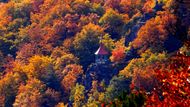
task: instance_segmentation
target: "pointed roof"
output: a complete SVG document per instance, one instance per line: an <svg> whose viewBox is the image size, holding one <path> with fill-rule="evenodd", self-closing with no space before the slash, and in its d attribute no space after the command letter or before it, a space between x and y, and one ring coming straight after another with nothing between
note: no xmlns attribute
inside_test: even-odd
<svg viewBox="0 0 190 107"><path fill-rule="evenodd" d="M95 55L108 55L108 51L107 51L102 43L101 43L99 48L98 49L95 53Z"/></svg>

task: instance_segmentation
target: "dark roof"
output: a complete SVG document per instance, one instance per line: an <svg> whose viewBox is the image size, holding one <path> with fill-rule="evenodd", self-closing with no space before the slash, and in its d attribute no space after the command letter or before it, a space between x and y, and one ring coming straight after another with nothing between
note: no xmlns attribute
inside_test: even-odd
<svg viewBox="0 0 190 107"><path fill-rule="evenodd" d="M108 52L105 48L103 44L100 44L100 46L96 52L95 51L95 55L108 55Z"/></svg>

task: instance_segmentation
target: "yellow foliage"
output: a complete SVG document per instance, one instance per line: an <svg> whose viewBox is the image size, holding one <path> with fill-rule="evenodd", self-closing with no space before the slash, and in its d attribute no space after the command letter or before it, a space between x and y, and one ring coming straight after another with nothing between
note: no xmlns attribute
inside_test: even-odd
<svg viewBox="0 0 190 107"><path fill-rule="evenodd" d="M116 11L110 8L108 9L107 9L105 14L103 15L99 21L99 23L104 24L116 25L122 22L123 20L123 16Z"/></svg>
<svg viewBox="0 0 190 107"><path fill-rule="evenodd" d="M66 107L68 106L63 103L59 103L54 107Z"/></svg>
<svg viewBox="0 0 190 107"><path fill-rule="evenodd" d="M109 34L105 34L103 37L102 41L101 41L104 45L109 51L113 50L114 46L115 46L113 38L112 40Z"/></svg>
<svg viewBox="0 0 190 107"><path fill-rule="evenodd" d="M85 87L81 85L79 85L77 84L75 88L74 96L74 100L73 107L78 107L83 105L83 101L85 100L85 94L84 96Z"/></svg>
<svg viewBox="0 0 190 107"><path fill-rule="evenodd" d="M34 78L34 77L39 79L48 77L48 75L50 75L53 71L53 66L52 59L49 57L43 56L38 56L38 55L31 57L29 60L29 64L24 67L24 73L25 71L29 79L30 78Z"/></svg>
<svg viewBox="0 0 190 107"><path fill-rule="evenodd" d="M61 57L56 59L55 64L55 69L58 70L63 69L66 65L73 64L77 64L79 59L77 58L72 54L66 54Z"/></svg>
<svg viewBox="0 0 190 107"><path fill-rule="evenodd" d="M165 62L167 59L166 53L162 52L164 53L154 54L149 50L148 49L145 53L141 54L141 58L136 59L132 59L129 63L124 69L120 71L120 75L125 75L123 76L129 77L133 76L134 71L139 69L143 69L147 66L149 65L153 66L154 63L156 65L158 63Z"/></svg>

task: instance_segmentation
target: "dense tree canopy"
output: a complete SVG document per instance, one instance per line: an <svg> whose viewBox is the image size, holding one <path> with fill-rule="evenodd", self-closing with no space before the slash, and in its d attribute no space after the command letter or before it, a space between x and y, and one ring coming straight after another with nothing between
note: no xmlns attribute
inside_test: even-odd
<svg viewBox="0 0 190 107"><path fill-rule="evenodd" d="M178 106L187 107L190 103L190 93L189 91L190 77L189 73L190 69L190 24L189 20L190 12L190 2L187 0L0 0L0 95L0 107L121 107L125 107Z"/></svg>

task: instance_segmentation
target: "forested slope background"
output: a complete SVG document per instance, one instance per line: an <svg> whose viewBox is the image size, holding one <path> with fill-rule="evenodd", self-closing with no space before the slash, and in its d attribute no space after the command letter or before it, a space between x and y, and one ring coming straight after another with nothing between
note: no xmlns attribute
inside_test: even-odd
<svg viewBox="0 0 190 107"><path fill-rule="evenodd" d="M3 107L139 107L143 106L174 107L178 106L183 107L189 106L190 102L190 8L190 4L189 0L0 0L0 106ZM95 60L96 55L94 54L98 49L101 43L108 52L108 61L105 63L97 63Z"/></svg>

